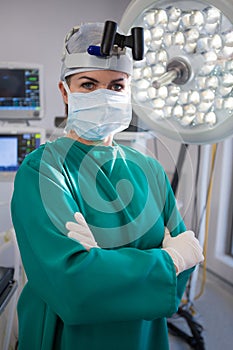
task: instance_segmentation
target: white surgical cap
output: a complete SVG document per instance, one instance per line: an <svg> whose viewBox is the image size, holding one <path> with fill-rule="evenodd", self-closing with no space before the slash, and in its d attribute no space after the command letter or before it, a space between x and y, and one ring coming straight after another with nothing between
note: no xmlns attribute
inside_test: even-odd
<svg viewBox="0 0 233 350"><path fill-rule="evenodd" d="M67 76L84 71L99 70L101 69L118 71L126 73L131 76L132 70L133 65L130 48L129 50L127 47L124 54L107 56L98 56L90 55L87 51L88 47L92 45L99 46L101 44L104 27L104 23L87 23L78 27L74 27L71 32L68 33L65 39L65 45L64 54L62 59L61 78L63 81Z"/></svg>

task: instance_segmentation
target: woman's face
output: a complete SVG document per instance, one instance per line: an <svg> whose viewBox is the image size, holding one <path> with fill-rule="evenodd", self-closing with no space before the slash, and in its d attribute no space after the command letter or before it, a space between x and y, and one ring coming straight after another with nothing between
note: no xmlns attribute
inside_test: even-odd
<svg viewBox="0 0 233 350"><path fill-rule="evenodd" d="M71 92L75 92L88 93L94 91L98 89L107 89L127 94L130 89L130 79L126 73L108 70L97 70L93 71L90 71L78 73L68 77L67 82ZM60 82L59 86L63 96L64 101L67 105L68 101L67 98L67 94L62 83Z"/></svg>

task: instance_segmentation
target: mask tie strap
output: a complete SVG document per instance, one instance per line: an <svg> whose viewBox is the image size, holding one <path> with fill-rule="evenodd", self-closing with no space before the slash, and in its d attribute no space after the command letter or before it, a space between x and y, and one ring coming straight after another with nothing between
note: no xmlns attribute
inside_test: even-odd
<svg viewBox="0 0 233 350"><path fill-rule="evenodd" d="M66 81L62 81L64 88L68 95L69 94L71 93L71 92L68 85L67 85Z"/></svg>

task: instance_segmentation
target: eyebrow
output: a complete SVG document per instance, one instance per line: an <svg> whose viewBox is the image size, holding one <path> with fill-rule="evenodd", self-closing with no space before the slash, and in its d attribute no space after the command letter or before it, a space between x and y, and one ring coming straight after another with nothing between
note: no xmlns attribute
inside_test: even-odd
<svg viewBox="0 0 233 350"><path fill-rule="evenodd" d="M96 83L99 83L99 81L91 77L86 76L82 76L78 78L78 80L85 79L89 80ZM124 77L116 79L110 81L110 83L114 83L126 80L126 78L122 78Z"/></svg>

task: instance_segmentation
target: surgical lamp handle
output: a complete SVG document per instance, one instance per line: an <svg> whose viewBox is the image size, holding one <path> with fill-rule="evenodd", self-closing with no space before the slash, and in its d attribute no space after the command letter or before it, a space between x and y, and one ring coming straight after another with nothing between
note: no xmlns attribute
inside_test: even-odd
<svg viewBox="0 0 233 350"><path fill-rule="evenodd" d="M170 85L168 84L174 83L178 85L182 85L186 83L187 83L191 76L191 67L188 61L185 59L181 57L175 57L167 64L167 68L165 73L156 80L152 82L152 86L157 89L163 86Z"/></svg>
<svg viewBox="0 0 233 350"><path fill-rule="evenodd" d="M171 70L166 72L162 75L156 80L152 82L152 86L157 89L163 86L166 86L172 83L177 77L177 75L178 75L176 70Z"/></svg>

